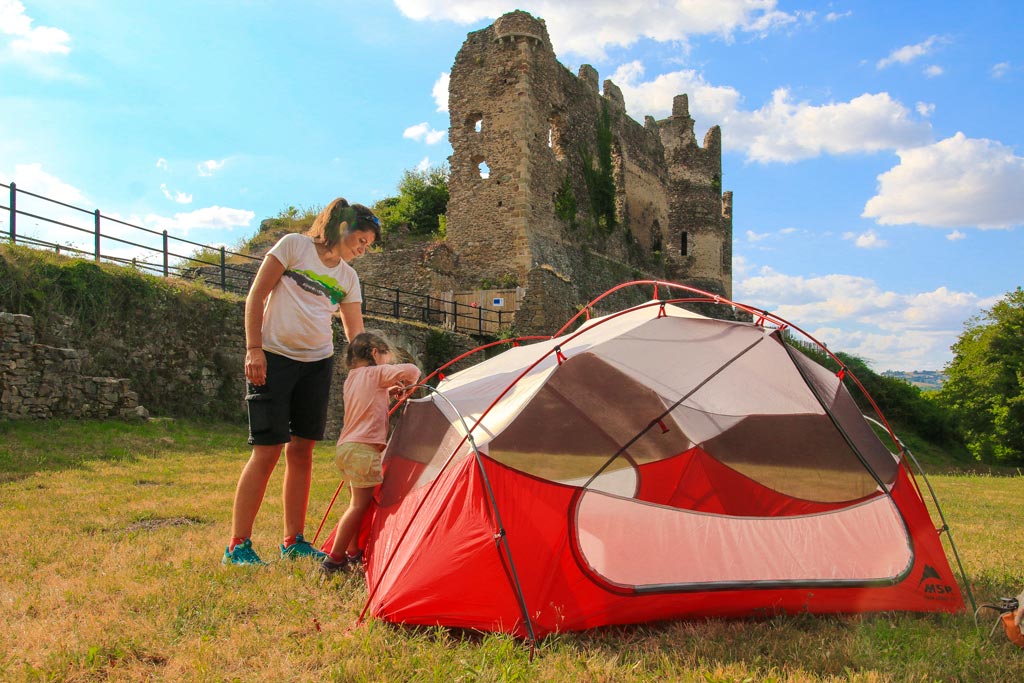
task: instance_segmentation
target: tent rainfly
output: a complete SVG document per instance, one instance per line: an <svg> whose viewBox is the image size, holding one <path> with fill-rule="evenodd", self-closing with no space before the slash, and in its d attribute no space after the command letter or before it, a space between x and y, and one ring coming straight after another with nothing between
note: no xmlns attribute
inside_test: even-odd
<svg viewBox="0 0 1024 683"><path fill-rule="evenodd" d="M889 610L955 612L964 609L963 598L915 479L890 428L897 455L890 452L867 422L842 380L850 372L832 373L793 347L783 332L801 331L781 318L680 285L647 281L656 291L651 302L587 321L574 331L513 348L441 380L434 392L407 402L385 453L386 476L364 529L369 597L363 612L390 622L458 627L510 633L533 640L553 632L674 618L741 617L787 613L851 613ZM753 313L754 323L706 318L674 304L695 299L728 305ZM658 285L688 297L658 300Z"/></svg>

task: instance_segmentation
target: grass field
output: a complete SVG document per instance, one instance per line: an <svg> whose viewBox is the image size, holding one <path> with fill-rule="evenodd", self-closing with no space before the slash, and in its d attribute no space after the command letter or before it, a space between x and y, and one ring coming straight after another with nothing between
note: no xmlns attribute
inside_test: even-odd
<svg viewBox="0 0 1024 683"><path fill-rule="evenodd" d="M263 568L222 568L220 558L228 531L231 501L238 473L248 454L242 427L179 421L137 423L50 421L0 424L0 681L678 681L707 683L781 681L1024 681L1024 654L999 631L990 635L996 612L981 610L978 626L970 613L952 616L895 614L825 617L802 615L761 620L675 622L557 634L539 643L531 661L529 648L509 636L397 627L373 620L353 627L367 594L357 577L322 582L312 562L274 562ZM1018 593L1024 585L1024 482L1020 475L933 474L930 478L942 502L979 603ZM319 445L306 535L312 537L337 484L330 444ZM280 471L273 480L253 536L259 550L271 558L280 534Z"/></svg>

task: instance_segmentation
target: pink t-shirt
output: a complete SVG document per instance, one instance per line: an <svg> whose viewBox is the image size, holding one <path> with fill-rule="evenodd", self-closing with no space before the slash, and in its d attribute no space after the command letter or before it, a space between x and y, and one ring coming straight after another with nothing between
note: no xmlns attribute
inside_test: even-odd
<svg viewBox="0 0 1024 683"><path fill-rule="evenodd" d="M345 413L343 427L337 443L352 442L369 444L384 448L387 440L389 399L388 389L401 382L411 384L417 382L421 375L419 368L413 364L387 364L357 367L350 370L346 379L343 392Z"/></svg>

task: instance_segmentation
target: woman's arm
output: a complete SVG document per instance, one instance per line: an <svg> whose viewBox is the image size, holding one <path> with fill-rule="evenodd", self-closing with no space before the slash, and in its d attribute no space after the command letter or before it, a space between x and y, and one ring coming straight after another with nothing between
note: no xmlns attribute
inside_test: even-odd
<svg viewBox="0 0 1024 683"><path fill-rule="evenodd" d="M261 265L246 298L244 320L246 343L245 372L246 379L254 385L261 386L266 382L266 358L262 348L262 327L265 302L270 293L280 280L285 270L284 265L275 256L268 254Z"/></svg>
<svg viewBox="0 0 1024 683"><path fill-rule="evenodd" d="M364 331L364 326L361 306L361 302L355 302L353 303L341 303L339 306L339 313L347 341L351 341L354 337Z"/></svg>

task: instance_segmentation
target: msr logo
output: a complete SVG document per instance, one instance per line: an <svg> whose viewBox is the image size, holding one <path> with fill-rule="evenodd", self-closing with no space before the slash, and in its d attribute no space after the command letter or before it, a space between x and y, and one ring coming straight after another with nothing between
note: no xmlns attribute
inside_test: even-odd
<svg viewBox="0 0 1024 683"><path fill-rule="evenodd" d="M954 594L954 590L953 586L945 582L936 569L931 566L926 564L924 567L921 578L918 585L918 590L922 591L927 599L940 600L948 600L953 598Z"/></svg>

